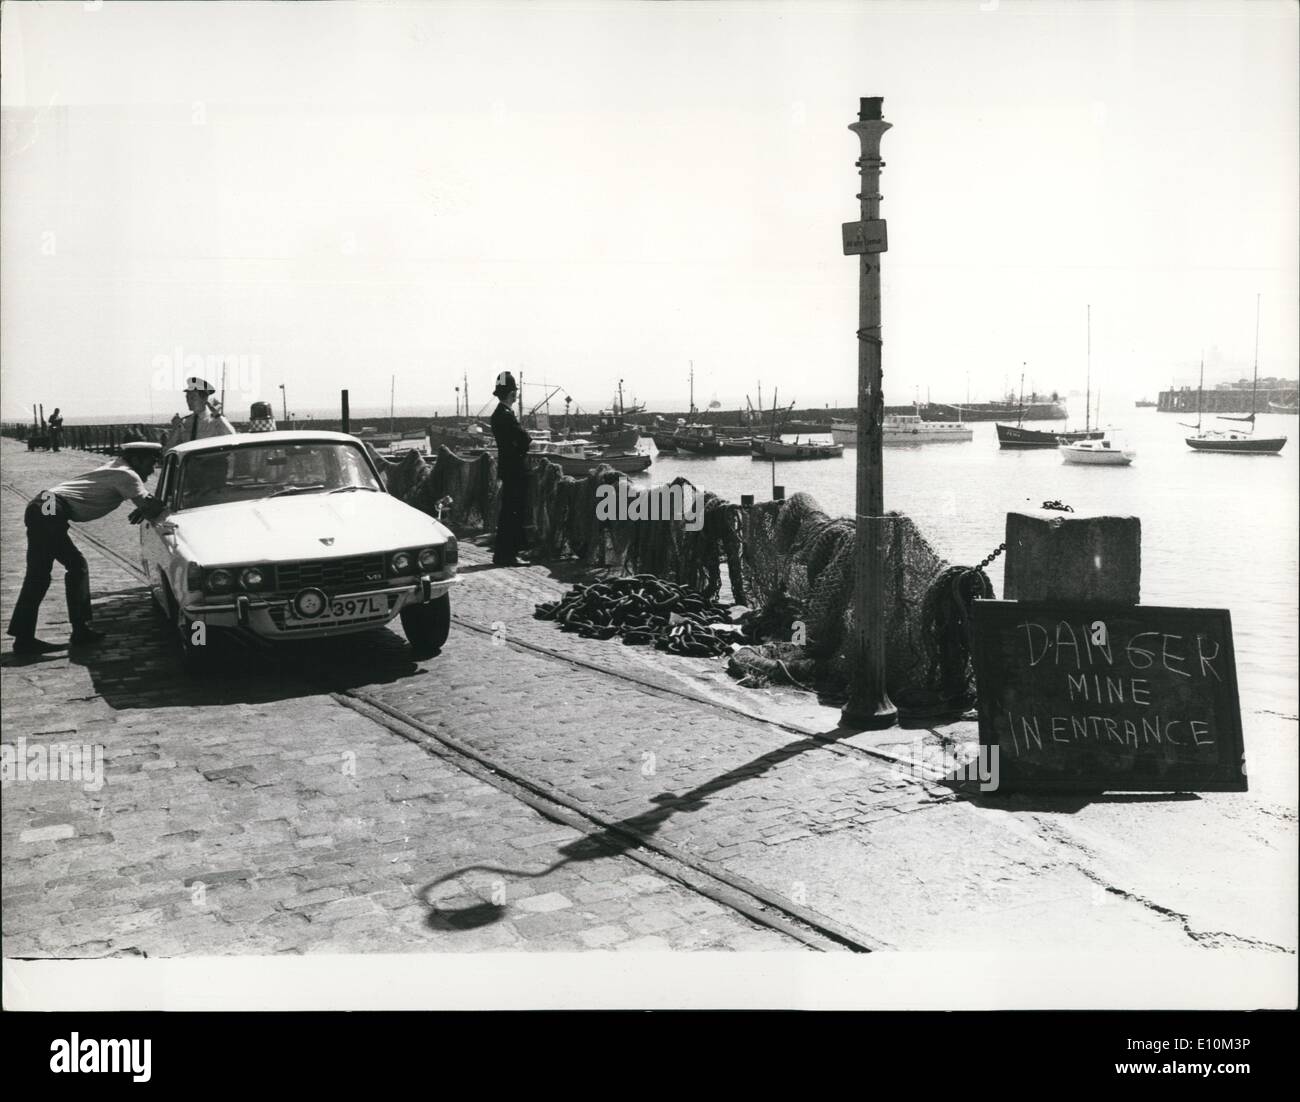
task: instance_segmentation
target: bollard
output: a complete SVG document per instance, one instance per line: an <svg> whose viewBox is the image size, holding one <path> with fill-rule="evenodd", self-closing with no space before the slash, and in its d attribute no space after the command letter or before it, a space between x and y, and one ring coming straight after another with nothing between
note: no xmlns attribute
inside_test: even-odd
<svg viewBox="0 0 1300 1102"><path fill-rule="evenodd" d="M775 501L785 500L785 490L784 486L774 485L772 489L773 499Z"/></svg>
<svg viewBox="0 0 1300 1102"><path fill-rule="evenodd" d="M1141 527L1138 517L1100 514L1063 513L1047 509L1007 513L1006 539L1005 596L1007 600L1045 600L1108 603L1130 605L1140 603Z"/></svg>

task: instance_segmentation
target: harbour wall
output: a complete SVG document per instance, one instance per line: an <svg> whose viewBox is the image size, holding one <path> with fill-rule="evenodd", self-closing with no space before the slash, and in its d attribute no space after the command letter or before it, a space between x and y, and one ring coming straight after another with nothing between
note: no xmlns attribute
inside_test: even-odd
<svg viewBox="0 0 1300 1102"><path fill-rule="evenodd" d="M1247 414L1252 411L1252 390L1232 388L1200 391L1200 409L1206 413L1238 413ZM1198 408L1198 389L1186 387L1176 390L1160 391L1157 407L1160 412L1195 414ZM1260 389L1254 393L1254 411L1267 413L1269 401L1280 404L1293 405L1297 400L1297 387L1293 385L1285 388Z"/></svg>

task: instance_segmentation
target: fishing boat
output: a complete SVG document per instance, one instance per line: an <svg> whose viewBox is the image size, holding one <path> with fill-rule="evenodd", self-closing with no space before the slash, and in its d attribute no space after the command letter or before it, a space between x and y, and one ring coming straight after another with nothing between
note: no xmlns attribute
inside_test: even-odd
<svg viewBox="0 0 1300 1102"><path fill-rule="evenodd" d="M623 473L635 473L646 470L653 461L649 455L633 452L606 453L593 449L586 440L545 441L535 440L529 451L529 457L548 460L558 465L566 475L581 477L601 466L608 466Z"/></svg>
<svg viewBox="0 0 1300 1102"><path fill-rule="evenodd" d="M1268 408L1271 413L1293 415L1300 413L1300 403L1295 402L1287 403L1276 402L1270 399L1268 403Z"/></svg>
<svg viewBox="0 0 1300 1102"><path fill-rule="evenodd" d="M748 439L727 436L717 431L712 425L687 425L678 430L673 436L673 444L676 450L701 455L747 454L750 449L750 443Z"/></svg>
<svg viewBox="0 0 1300 1102"><path fill-rule="evenodd" d="M1090 394L1090 310L1089 306L1088 350L1089 354L1087 388L1085 399L1085 430L1048 431L1025 429L1019 420L1015 426L999 422L996 426L999 447L1004 449L1055 448L1063 444L1104 438L1104 430L1090 430L1091 399ZM1024 376L1022 372L1021 381L1022 405Z"/></svg>
<svg viewBox="0 0 1300 1102"><path fill-rule="evenodd" d="M1154 401L1145 398L1135 401L1135 408L1155 408L1158 404Z"/></svg>
<svg viewBox="0 0 1300 1102"><path fill-rule="evenodd" d="M813 459L832 458L843 455L844 444L829 442L807 441L797 437L793 443L777 439L754 439L751 443L751 454L754 458L780 460Z"/></svg>
<svg viewBox="0 0 1300 1102"><path fill-rule="evenodd" d="M1197 409L1198 418L1195 435L1184 438L1185 442L1194 450L1200 451L1241 454L1278 454L1287 441L1287 436L1268 437L1255 435L1255 407L1258 371L1259 296L1257 296L1256 338L1251 413L1244 417L1218 415L1218 419L1249 423L1250 429L1202 429L1202 399L1204 376L1204 361L1202 356Z"/></svg>
<svg viewBox="0 0 1300 1102"><path fill-rule="evenodd" d="M454 452L471 454L495 447L493 436L489 428L477 423L452 423L434 421L427 426L425 432L430 454L435 454L441 446L445 446Z"/></svg>
<svg viewBox="0 0 1300 1102"><path fill-rule="evenodd" d="M1060 444L1059 451L1064 463L1087 465L1124 466L1131 464L1136 455L1134 451L1117 446L1110 439L1099 439Z"/></svg>

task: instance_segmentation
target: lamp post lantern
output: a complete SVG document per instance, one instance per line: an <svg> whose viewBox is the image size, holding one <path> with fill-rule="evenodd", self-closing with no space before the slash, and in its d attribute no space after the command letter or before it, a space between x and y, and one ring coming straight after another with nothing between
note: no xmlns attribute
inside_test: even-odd
<svg viewBox="0 0 1300 1102"><path fill-rule="evenodd" d="M859 729L879 729L894 725L898 715L886 689L884 554L885 534L882 445L883 416L880 278L881 256L887 247L886 226L879 216L880 141L890 124L882 118L882 97L861 98L858 121L849 126L861 142L860 222L843 225L844 254L860 256L857 425L858 429L856 497L855 572L852 648L853 673L849 699L842 712L842 724Z"/></svg>

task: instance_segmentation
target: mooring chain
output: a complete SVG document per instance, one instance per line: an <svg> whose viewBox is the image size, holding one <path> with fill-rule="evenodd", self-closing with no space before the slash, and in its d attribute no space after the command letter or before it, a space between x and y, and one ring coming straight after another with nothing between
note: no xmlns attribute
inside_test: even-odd
<svg viewBox="0 0 1300 1102"><path fill-rule="evenodd" d="M1006 550L1006 543L1004 542L999 545L974 568L976 572L982 572L1001 554ZM1068 512L1074 512L1072 507L1058 500L1051 500L1042 502L1041 509Z"/></svg>

